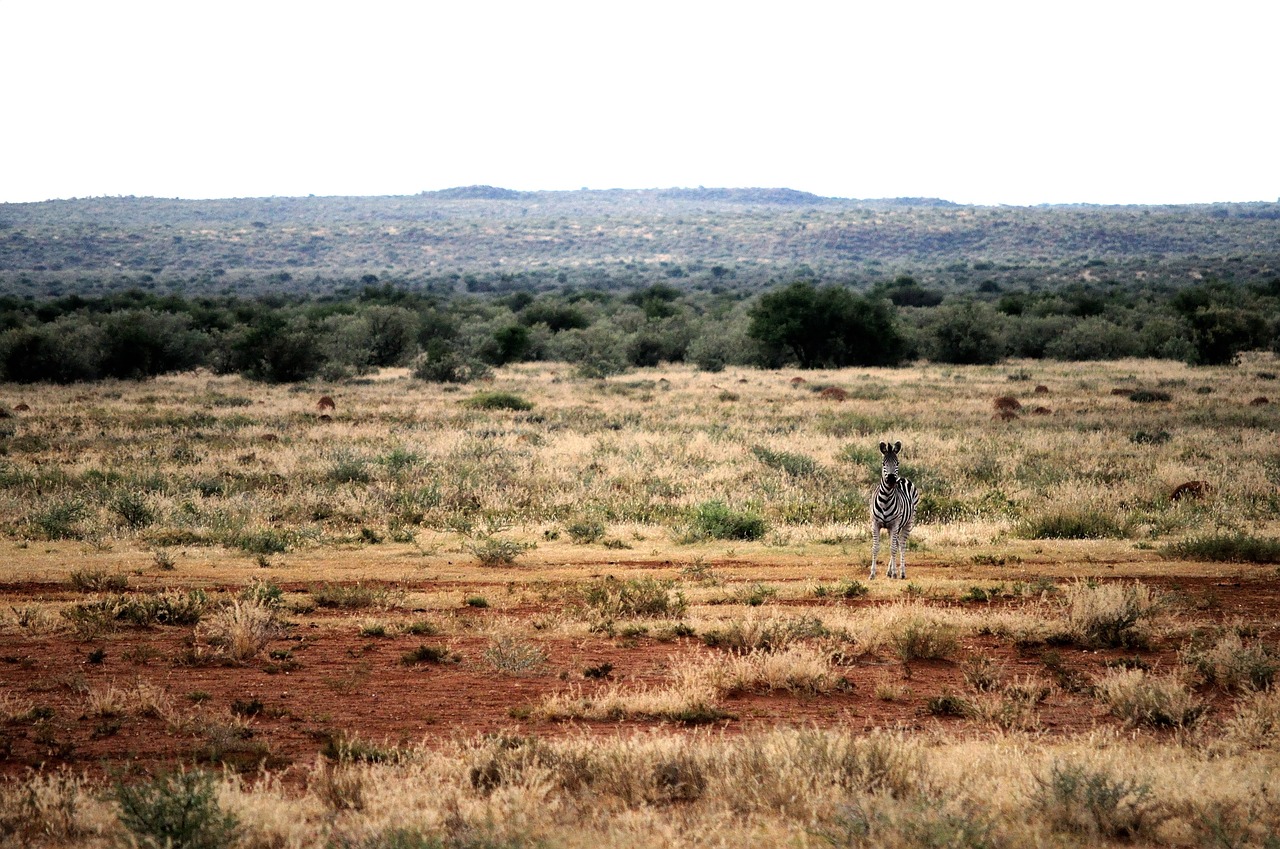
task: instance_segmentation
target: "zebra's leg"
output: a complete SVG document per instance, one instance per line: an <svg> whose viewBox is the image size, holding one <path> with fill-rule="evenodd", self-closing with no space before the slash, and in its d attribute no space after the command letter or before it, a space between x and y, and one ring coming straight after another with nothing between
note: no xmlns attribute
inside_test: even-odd
<svg viewBox="0 0 1280 849"><path fill-rule="evenodd" d="M889 565L887 574L890 579L897 578L895 558L895 553L897 546L897 534L896 529L892 529L889 538Z"/></svg>
<svg viewBox="0 0 1280 849"><path fill-rule="evenodd" d="M901 526L894 531L891 539L890 560L890 577L895 577L900 579L905 578L905 566L903 561L905 541ZM893 561L893 553L895 548L897 552L897 559L896 572Z"/></svg>
<svg viewBox="0 0 1280 849"><path fill-rule="evenodd" d="M906 579L905 564L904 558L907 539L907 531L900 531L898 541L898 579Z"/></svg>
<svg viewBox="0 0 1280 849"><path fill-rule="evenodd" d="M870 578L875 580L876 574L876 565L878 553L880 546L880 526L873 526L872 535L873 538L872 557L870 572Z"/></svg>

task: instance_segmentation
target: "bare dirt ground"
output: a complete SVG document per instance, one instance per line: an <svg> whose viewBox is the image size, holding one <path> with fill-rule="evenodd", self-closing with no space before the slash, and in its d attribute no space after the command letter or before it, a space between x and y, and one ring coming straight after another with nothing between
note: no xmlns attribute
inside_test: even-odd
<svg viewBox="0 0 1280 849"><path fill-rule="evenodd" d="M661 722L560 722L538 719L532 708L549 694L579 689L585 694L613 684L658 684L681 658L718 651L694 636L666 638L628 632L542 635L537 628L556 602L521 602L497 609L466 606L433 614L449 626L440 637L406 633L402 626L424 612L401 608L380 618L397 625L384 636L362 635L359 623L370 614L322 608L288 617L289 627L263 653L242 665L190 664L191 627L124 628L85 640L69 632L0 634L0 699L8 699L8 720L0 724L0 772L13 775L32 767L68 764L94 772L122 774L182 763L221 763L244 769L308 764L340 740L363 740L376 749L488 733L553 736L585 728L605 736L658 726ZM1076 646L1020 645L989 635L966 637L952 659L904 662L893 656L857 654L841 659L846 686L823 696L780 691L728 695L723 704L729 716L713 725L730 733L784 724L983 732L987 727L978 719L941 715L927 707L933 697L967 692L963 661L983 655L1002 666L1007 677L1035 676L1057 684L1038 711L1039 729L1048 736L1119 725L1089 693L1088 683L1117 660L1164 670L1175 666L1185 636L1157 640L1146 650L1084 650ZM1252 622L1269 631L1280 618L1280 585L1273 568L1142 578L1191 623ZM534 674L500 675L484 659L486 628L499 619L523 630L547 655L547 664ZM11 610L83 597L64 583L29 581L0 584L0 604ZM170 706L97 710L88 695L106 690L137 691L140 685L162 689ZM405 664L404 654L424 644L447 649L456 659L441 663ZM397 581L393 589L409 594L439 591L439 581ZM885 600L806 600L803 604L868 608ZM1204 691L1211 714L1227 709L1223 694ZM713 570L728 575L748 563L709 562ZM769 563L750 563L752 574L768 574ZM305 592L306 583L280 584L288 592ZM926 603L983 606L951 598ZM774 586L795 580L790 569Z"/></svg>

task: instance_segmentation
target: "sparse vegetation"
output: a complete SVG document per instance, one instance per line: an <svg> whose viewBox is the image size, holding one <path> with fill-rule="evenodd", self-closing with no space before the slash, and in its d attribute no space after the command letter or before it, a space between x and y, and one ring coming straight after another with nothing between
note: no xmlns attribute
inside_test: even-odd
<svg viewBox="0 0 1280 849"><path fill-rule="evenodd" d="M1135 359L1071 369L1029 360L993 368L942 365L818 374L746 370L730 362L714 373L671 364L642 375L585 380L564 364L496 365L484 390L511 391L535 405L524 412L459 405L471 390L414 381L403 366L289 389L206 372L146 381L45 387L0 427L0 531L7 561L0 610L0 753L14 775L0 783L0 843L82 846L141 842L120 821L107 774L138 785L169 770L218 767L214 796L243 846L373 846L404 838L428 845L781 845L791 841L844 845L1264 845L1280 824L1266 803L1275 772L1277 634L1269 606L1275 571L1265 559L1194 560L1173 546L1207 537L1266 541L1276 535L1274 407L1251 407L1262 362L1199 369ZM909 475L935 504L913 533L911 582L867 581L866 497L877 475L876 441L903 438ZM719 503L721 513L754 515L764 527L746 538L692 532L700 506ZM1112 523L1120 535L1029 535L1022 529L1053 514ZM51 503L80 502L69 536L47 536L30 520ZM485 567L469 547L493 538L522 545L517 569ZM1020 421L992 422L992 399L1017 391L1025 406ZM139 494L153 521L131 524L115 509L119 493ZM1052 385L1054 417L1025 414L1033 384ZM1112 387L1167 389L1175 403L1134 404ZM267 530L286 550L249 553L238 541ZM1170 500L1176 483L1210 481L1204 497ZM804 388L839 384L848 396L837 403ZM330 392L341 403L324 422L314 399ZM69 767L78 790L45 786ZM599 300L564 303L594 321ZM365 742L345 754L331 742L343 734Z"/></svg>

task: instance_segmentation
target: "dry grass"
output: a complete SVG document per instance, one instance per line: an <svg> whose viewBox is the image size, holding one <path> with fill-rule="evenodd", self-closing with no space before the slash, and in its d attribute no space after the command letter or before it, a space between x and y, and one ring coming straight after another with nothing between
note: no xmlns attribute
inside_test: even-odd
<svg viewBox="0 0 1280 849"><path fill-rule="evenodd" d="M529 691L530 720L658 724L646 732L555 729L555 740L508 735L461 741L443 735L384 764L351 759L297 768L303 779L220 777L218 802L239 819L243 846L777 846L1267 845L1277 839L1277 699L1265 676L1274 633L1208 642L1182 654L1215 703L1211 716L1181 676L1114 670L1095 681L1099 727L1132 724L1123 734L1066 735L1040 718L1066 697L1067 685L976 663L972 642L994 638L1034 650L1067 642L1071 651L1169 649L1219 614L1184 609L1151 593L1144 576L1248 576L1271 565L1183 561L1168 544L1187 539L1276 537L1280 459L1275 450L1276 408L1248 407L1272 358L1238 368L1193 370L1173 363L1021 364L987 368L854 369L808 376L849 390L842 404L789 388L789 374L735 370L712 376L681 367L598 382L569 379L552 363L498 370L492 388L530 399L533 411L469 409L446 387L413 382L402 370L343 387L331 422L317 421L313 400L331 387L273 388L202 374L128 384L42 388L48 401L16 422L0 464L0 549L8 581L53 582L66 594L0 609L0 633L27 641L66 631L113 640L125 629L181 628L212 661L254 662L276 636L284 609L323 629L377 631L410 644L409 635L467 642L465 666ZM795 703L844 697L845 673L883 664L892 670L875 692L918 704L895 661L930 660L963 667L969 736L863 728L856 712L839 729L760 728L743 721L725 736L694 727L728 720L738 696ZM125 843L107 787L46 770L0 783L0 841L95 846ZM877 440L904 441L903 470L925 494L912 544L912 582L867 581L866 495L878 474ZM724 651L687 639L666 668L571 687L543 674L545 640L580 649L623 632L675 640L691 632ZM95 720L151 715L212 750L245 735L248 719L175 708L165 690L101 677L74 696ZM990 399L1013 394L1008 374L1025 371L1052 390L1054 414L993 423ZM687 533L701 504L761 518L762 538L722 539ZM200 625L119 620L196 589L210 592ZM0 693L0 721L35 735L30 697ZM1176 403L1140 406L1108 393L1117 383L1162 387ZM273 602L225 592L255 582L292 588ZM1189 479L1213 484L1202 499L1169 500L1173 486ZM519 545L519 556L478 562L486 539ZM740 399L730 408L716 399L727 384ZM866 594L831 591L859 579ZM248 402L231 408L212 400L230 395Z"/></svg>

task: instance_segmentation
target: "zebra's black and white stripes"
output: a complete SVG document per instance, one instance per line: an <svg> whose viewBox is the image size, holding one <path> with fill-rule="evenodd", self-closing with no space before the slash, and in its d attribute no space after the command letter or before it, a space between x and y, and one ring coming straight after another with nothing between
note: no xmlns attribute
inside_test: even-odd
<svg viewBox="0 0 1280 849"><path fill-rule="evenodd" d="M909 480L899 477L898 455L902 446L900 441L890 445L882 441L879 446L883 457L881 482L872 495L870 502L871 526L873 543L870 576L873 580L876 576L876 566L880 543L880 533L883 528L889 532L889 564L886 575L890 578L905 578L904 552L908 536L914 523L916 507L920 497L917 489ZM895 572L894 553L896 547L898 557Z"/></svg>

